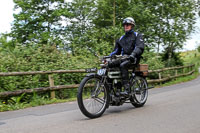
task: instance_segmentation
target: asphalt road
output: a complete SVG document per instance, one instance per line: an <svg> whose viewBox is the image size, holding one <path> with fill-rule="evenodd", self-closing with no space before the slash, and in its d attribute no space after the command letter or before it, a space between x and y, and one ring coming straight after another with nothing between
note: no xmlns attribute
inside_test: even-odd
<svg viewBox="0 0 200 133"><path fill-rule="evenodd" d="M130 104L125 104L119 107L112 107L108 108L102 117L95 119L89 119L84 116L79 110L76 102L57 104L30 108L22 110L6 112L0 112L0 133L200 133L200 76L198 78L192 81L166 87L153 89L149 91L149 96L147 102L144 107L140 108L135 108Z"/></svg>

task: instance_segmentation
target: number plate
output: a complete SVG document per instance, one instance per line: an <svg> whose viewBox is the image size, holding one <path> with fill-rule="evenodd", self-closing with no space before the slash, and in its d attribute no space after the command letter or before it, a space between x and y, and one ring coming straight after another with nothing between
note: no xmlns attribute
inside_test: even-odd
<svg viewBox="0 0 200 133"><path fill-rule="evenodd" d="M105 75L106 71L106 69L99 69L97 72L97 74L101 76L104 75Z"/></svg>
<svg viewBox="0 0 200 133"><path fill-rule="evenodd" d="M84 70L88 73L92 72L96 72L97 70L97 68L89 68Z"/></svg>

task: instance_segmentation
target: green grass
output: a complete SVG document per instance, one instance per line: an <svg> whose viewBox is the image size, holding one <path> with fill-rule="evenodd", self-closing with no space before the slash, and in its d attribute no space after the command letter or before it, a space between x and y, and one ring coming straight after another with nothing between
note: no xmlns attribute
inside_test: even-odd
<svg viewBox="0 0 200 133"><path fill-rule="evenodd" d="M16 100L13 104L12 102L6 103L5 101L1 101L0 106L0 112L9 111L17 110L21 109L25 109L26 108L39 106L51 104L62 103L66 102L75 101L76 99L77 98L61 99L55 99L57 98L52 99L40 97L37 97L37 99L35 99L28 103L24 102L19 102L21 101L16 102ZM13 98L16 99L20 97L15 98L17 97Z"/></svg>
<svg viewBox="0 0 200 133"><path fill-rule="evenodd" d="M158 85L155 86L155 88L165 87L166 86L170 86L176 84L190 81L197 78L199 75L199 74L200 73L196 72L193 74L188 76L180 77L176 79L171 80L165 83Z"/></svg>
<svg viewBox="0 0 200 133"><path fill-rule="evenodd" d="M198 67L200 66L200 52L199 52L196 50L191 50L193 51L189 51L183 52L181 53L181 57L183 60L185 65L191 64L195 64L197 68Z"/></svg>
<svg viewBox="0 0 200 133"><path fill-rule="evenodd" d="M196 69L195 73L192 74L192 75L176 78L178 79L174 79L165 83L158 85L155 86L157 87L161 87L168 86L184 82L190 81L198 77L199 76L198 69L200 66L200 52L199 52L196 50L191 50L193 51L189 51L183 52L180 54L183 61L184 61L184 65L195 64L195 71Z"/></svg>

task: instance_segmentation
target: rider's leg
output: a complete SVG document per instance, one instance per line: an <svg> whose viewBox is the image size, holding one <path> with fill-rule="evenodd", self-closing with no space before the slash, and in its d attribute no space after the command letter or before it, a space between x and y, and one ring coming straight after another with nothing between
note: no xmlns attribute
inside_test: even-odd
<svg viewBox="0 0 200 133"><path fill-rule="evenodd" d="M130 91L129 76L128 68L129 68L131 64L132 63L128 60L125 61L120 64L120 69L122 76L122 83L125 89L124 93L123 91L122 94L123 95L128 95L129 90Z"/></svg>

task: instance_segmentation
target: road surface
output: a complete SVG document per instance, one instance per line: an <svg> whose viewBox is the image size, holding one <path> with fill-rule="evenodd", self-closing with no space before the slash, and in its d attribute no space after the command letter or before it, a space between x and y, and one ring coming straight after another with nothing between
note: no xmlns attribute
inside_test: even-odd
<svg viewBox="0 0 200 133"><path fill-rule="evenodd" d="M0 112L0 133L200 133L200 76L198 78L192 81L175 85L149 90L149 96L147 102L144 107L140 108L135 108L130 104L125 104L119 107L111 107L104 113L102 117L95 119L89 119L84 116L80 111L76 102L65 103L49 105L31 108L15 111L4 112Z"/></svg>

